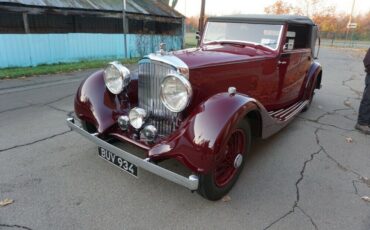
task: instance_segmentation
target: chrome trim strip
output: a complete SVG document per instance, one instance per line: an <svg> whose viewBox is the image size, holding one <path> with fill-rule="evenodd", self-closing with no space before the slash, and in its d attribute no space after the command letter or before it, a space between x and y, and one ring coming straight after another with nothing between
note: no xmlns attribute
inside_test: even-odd
<svg viewBox="0 0 370 230"><path fill-rule="evenodd" d="M285 109L279 109L281 110L273 111L269 111L269 113L268 111L269 115L273 116L278 113L283 111Z"/></svg>
<svg viewBox="0 0 370 230"><path fill-rule="evenodd" d="M181 59L170 53L167 53L163 55L159 53L157 54L156 54L153 53L146 56L145 56L143 60L148 59L159 62L167 64L173 66L178 69L186 69L188 73L189 68L186 63L184 63ZM188 78L189 78L189 76L185 76ZM139 63L140 64L141 60Z"/></svg>
<svg viewBox="0 0 370 230"><path fill-rule="evenodd" d="M299 101L301 102L298 102L293 105L285 111L282 113L276 116L283 117L284 117L295 111L303 102L304 101Z"/></svg>
<svg viewBox="0 0 370 230"><path fill-rule="evenodd" d="M134 164L139 167L145 170L175 183L183 186L193 191L198 189L199 180L196 175L191 175L187 178L183 176L164 168L152 163L145 159L142 159L123 150L113 145L106 142L95 135L89 133L74 123L74 118L67 118L66 122L69 127L74 131L75 131L97 145L104 148L113 153L118 155Z"/></svg>
<svg viewBox="0 0 370 230"><path fill-rule="evenodd" d="M282 120L278 120L280 119L273 117L277 115L271 115L266 109L260 102L253 98L249 98L249 102L254 102L258 107L260 111L262 119L262 139L265 139L270 136L276 133L288 124L292 119L294 117L304 108L304 106L308 104L309 102L308 100L302 101L302 102L298 107L297 106L293 112L292 110L290 114Z"/></svg>
<svg viewBox="0 0 370 230"><path fill-rule="evenodd" d="M302 104L295 110L298 112L294 113L293 113L286 117L285 120L288 120L298 114L309 102L307 99L306 101L302 102Z"/></svg>
<svg viewBox="0 0 370 230"><path fill-rule="evenodd" d="M287 115L291 112L295 110L302 102L303 101L300 101L296 103L287 108L280 112L274 115L276 117L283 117Z"/></svg>

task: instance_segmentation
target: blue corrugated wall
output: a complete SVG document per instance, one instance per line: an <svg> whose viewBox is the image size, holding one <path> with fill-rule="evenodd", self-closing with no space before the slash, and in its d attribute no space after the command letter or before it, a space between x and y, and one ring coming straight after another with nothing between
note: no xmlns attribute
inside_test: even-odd
<svg viewBox="0 0 370 230"><path fill-rule="evenodd" d="M131 34L127 35L127 54L125 57L123 43L124 39L124 35L120 34L99 34L77 33L71 33L69 34L0 34L0 68L15 67L36 66L42 64L51 64L65 62L69 62L92 59L124 58L139 57L155 51L159 49L159 43L164 42L167 46L167 50L177 50L181 48L183 40L182 36L141 35Z"/></svg>

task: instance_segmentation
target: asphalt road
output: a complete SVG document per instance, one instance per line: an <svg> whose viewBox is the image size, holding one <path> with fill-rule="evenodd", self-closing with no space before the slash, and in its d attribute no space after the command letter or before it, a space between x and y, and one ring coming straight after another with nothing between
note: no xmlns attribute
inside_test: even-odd
<svg viewBox="0 0 370 230"><path fill-rule="evenodd" d="M370 203L363 200L361 196L370 196L370 145L370 137L353 130L355 124L364 77L361 55L357 52L324 48L321 52L320 60L324 67L323 88L316 95L311 108L278 134L267 140L257 141L238 182L229 195L231 200L227 202L210 202L177 185L143 171L139 179L130 176L97 157L97 147L77 134L69 131L65 123L65 118L73 109L73 96L80 81L94 70L74 73L23 79L0 81L0 200L7 198L15 200L13 204L0 208L0 229L64 229L238 229L333 229L370 230Z"/></svg>

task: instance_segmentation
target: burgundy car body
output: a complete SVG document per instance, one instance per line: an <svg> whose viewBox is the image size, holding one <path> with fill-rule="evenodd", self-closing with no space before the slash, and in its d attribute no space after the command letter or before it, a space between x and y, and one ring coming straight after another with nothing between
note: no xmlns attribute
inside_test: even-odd
<svg viewBox="0 0 370 230"><path fill-rule="evenodd" d="M315 60L312 46L307 48L288 50L284 49L288 25L294 23L305 25L305 22L295 18L279 19L270 18L263 21L265 23L277 23L283 26L281 39L276 50L257 45L219 44L202 44L198 47L164 54L153 54L146 58L171 56L179 59L188 66L188 75L193 91L192 99L189 105L181 114L180 124L169 136L159 138L152 144L135 137L135 131L132 127L127 131L121 130L117 124L117 120L120 115L127 115L130 110L138 105L138 74L132 74L129 88L118 95L114 95L107 90L103 78L103 71L98 71L82 82L75 98L75 112L78 118L83 121L101 137L112 137L124 142L129 142L146 150L148 159L154 162L171 158L175 158L196 174L205 174L211 171L219 161L218 153L225 146L225 142L234 126L242 119L250 119L252 131L255 136L266 138L277 132L285 126L308 104L314 89L320 87L322 68ZM236 21L238 17L209 18L210 21ZM240 20L258 22L258 18L246 18ZM228 93L230 87L236 87L236 93Z"/></svg>

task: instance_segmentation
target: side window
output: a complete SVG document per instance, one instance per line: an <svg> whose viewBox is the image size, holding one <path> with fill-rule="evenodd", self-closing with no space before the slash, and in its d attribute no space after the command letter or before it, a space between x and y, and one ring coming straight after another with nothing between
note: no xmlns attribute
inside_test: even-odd
<svg viewBox="0 0 370 230"><path fill-rule="evenodd" d="M309 48L310 46L310 27L306 25L298 25L290 24L292 25L288 25L288 31L286 37L285 49L287 50L291 50Z"/></svg>

